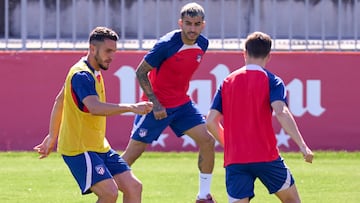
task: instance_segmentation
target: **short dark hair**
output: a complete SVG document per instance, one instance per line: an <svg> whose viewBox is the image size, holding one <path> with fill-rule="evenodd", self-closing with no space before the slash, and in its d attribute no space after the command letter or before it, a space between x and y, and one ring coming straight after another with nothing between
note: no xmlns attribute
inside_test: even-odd
<svg viewBox="0 0 360 203"><path fill-rule="evenodd" d="M257 58L263 58L267 56L270 52L271 51L272 41L270 36L262 32L254 32L250 34L249 34L245 42L245 50L248 54L249 56Z"/></svg>
<svg viewBox="0 0 360 203"><path fill-rule="evenodd" d="M205 13L203 7L198 4L193 2L194 3L189 3L183 6L180 13L181 14L181 18L182 20L185 15L192 17L200 16L204 21L205 15Z"/></svg>
<svg viewBox="0 0 360 203"><path fill-rule="evenodd" d="M105 27L96 27L90 32L89 39L89 43L91 44L97 41L101 41L102 42L106 39L111 39L109 40L117 41L119 38L116 32L109 28Z"/></svg>

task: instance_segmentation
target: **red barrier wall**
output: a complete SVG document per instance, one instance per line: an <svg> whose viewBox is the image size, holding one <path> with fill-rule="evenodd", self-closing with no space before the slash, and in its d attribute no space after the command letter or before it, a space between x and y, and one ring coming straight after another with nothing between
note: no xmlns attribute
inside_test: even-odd
<svg viewBox="0 0 360 203"><path fill-rule="evenodd" d="M360 70L358 66L360 59L360 53L326 52L306 52L302 53L296 52L284 53L274 52L267 68L282 77L288 89L289 105L306 140L313 150L360 150L360 125L359 113L360 95L356 89L360 86ZM50 113L55 96L63 84L67 72L70 66L87 53L83 52L43 52L0 52L1 75L0 136L0 150L31 150L33 146L41 142L47 132ZM206 114L215 90L225 76L231 71L244 64L242 53L232 52L211 51L206 54L200 68L196 73L191 83L189 92L197 103L201 111ZM121 102L133 102L138 101L140 89L135 79L135 68L145 53L141 51L127 52L119 51L109 70L103 73L105 80L108 101L116 103ZM133 114L108 117L107 136L114 149L123 150L127 144L132 126ZM149 146L148 150L173 151L188 151L197 150L194 142L186 137L177 140L170 130L166 129L160 139ZM298 150L296 146L282 130L276 121L274 121L275 131L278 137L278 144L281 150L286 151Z"/></svg>

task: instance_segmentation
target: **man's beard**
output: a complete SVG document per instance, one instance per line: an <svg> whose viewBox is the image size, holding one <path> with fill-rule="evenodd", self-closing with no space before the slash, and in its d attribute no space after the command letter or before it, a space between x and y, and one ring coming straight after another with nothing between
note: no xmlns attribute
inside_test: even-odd
<svg viewBox="0 0 360 203"><path fill-rule="evenodd" d="M108 70L108 67L103 65L102 62L102 60L97 56L99 56L98 53L97 53L94 58L95 58L95 60L99 67L103 70Z"/></svg>
<svg viewBox="0 0 360 203"><path fill-rule="evenodd" d="M104 70L107 70L109 68L107 67L106 67L101 64L99 64L99 67Z"/></svg>

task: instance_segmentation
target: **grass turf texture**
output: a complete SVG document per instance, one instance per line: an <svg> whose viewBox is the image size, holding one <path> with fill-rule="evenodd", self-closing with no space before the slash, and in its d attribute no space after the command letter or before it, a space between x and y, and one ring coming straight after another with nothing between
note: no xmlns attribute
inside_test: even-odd
<svg viewBox="0 0 360 203"><path fill-rule="evenodd" d="M55 153L43 160L38 160L35 152L0 152L0 203L16 203L37 202L68 203L95 202L97 197L93 194L82 196L74 179L59 154ZM308 203L334 203L342 202L353 203L360 202L360 152L324 152L316 151L313 164L308 164L303 161L299 153L281 153L293 173L302 201ZM194 202L198 187L197 154L189 152L175 153L145 152L141 158L133 165L133 171L143 183L143 203L189 203ZM211 191L219 203L227 203L227 198L224 183L224 170L222 166L222 153L217 153L212 186ZM279 202L275 196L269 194L260 181L256 181L255 190L255 198L250 202L255 203L271 203ZM118 202L122 202L120 194Z"/></svg>

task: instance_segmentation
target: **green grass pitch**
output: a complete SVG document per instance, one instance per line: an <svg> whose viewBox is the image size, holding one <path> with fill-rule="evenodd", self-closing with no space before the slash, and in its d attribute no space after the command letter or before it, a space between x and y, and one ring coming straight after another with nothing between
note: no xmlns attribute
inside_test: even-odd
<svg viewBox="0 0 360 203"><path fill-rule="evenodd" d="M33 152L0 152L0 203L22 203L33 202L72 203L95 202L97 197L93 194L82 196L74 179L59 154L53 153L48 158L41 160L37 159L37 154ZM316 151L313 164L308 164L303 161L300 153L282 153L286 163L293 173L302 201L306 203L336 203L340 202L353 203L360 202L360 152L330 152ZM161 152L146 152L132 167L135 174L143 183L143 203L190 203L194 202L198 187L197 153L187 152L171 152L167 153ZM222 153L218 152L216 156L216 162L211 191L219 203L227 203L227 198L224 183L224 170L222 166ZM274 195L270 195L261 183L257 181L255 187L255 198L250 202L255 203L272 203L279 202ZM117 202L121 202L121 194Z"/></svg>

